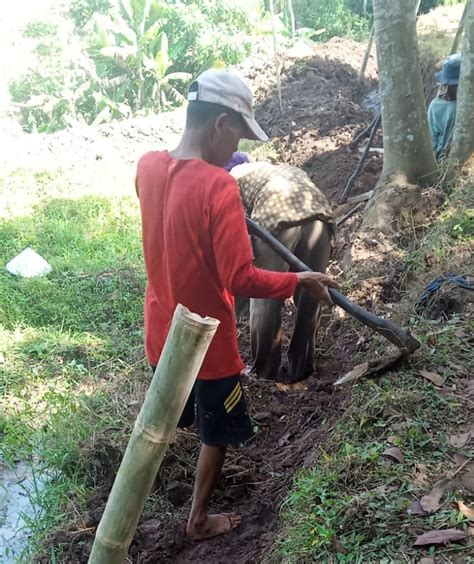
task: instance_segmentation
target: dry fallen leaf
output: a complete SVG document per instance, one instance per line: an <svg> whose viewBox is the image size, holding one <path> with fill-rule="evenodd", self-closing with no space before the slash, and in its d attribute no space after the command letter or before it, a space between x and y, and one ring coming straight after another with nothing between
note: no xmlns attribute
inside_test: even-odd
<svg viewBox="0 0 474 564"><path fill-rule="evenodd" d="M412 515L428 515L428 514L423 508L419 500L414 500L408 510L408 513Z"/></svg>
<svg viewBox="0 0 474 564"><path fill-rule="evenodd" d="M337 380L334 384L335 387L349 382L357 380L363 376L376 376L380 375L397 364L402 358L401 351L397 350L395 351L391 351L382 358L369 361L356 366L349 372Z"/></svg>
<svg viewBox="0 0 474 564"><path fill-rule="evenodd" d="M281 447L290 444L290 438L292 437L293 433L289 431L287 431L287 432L283 434L281 438L279 439L278 444Z"/></svg>
<svg viewBox="0 0 474 564"><path fill-rule="evenodd" d="M390 447L383 451L382 455L387 457L399 463L404 463L405 459L403 454L398 447Z"/></svg>
<svg viewBox="0 0 474 564"><path fill-rule="evenodd" d="M359 379L362 376L367 373L369 366L369 362L365 362L356 366L350 371L340 378L334 383L334 386L342 385L342 384Z"/></svg>
<svg viewBox="0 0 474 564"><path fill-rule="evenodd" d="M253 416L253 419L258 422L261 421L262 421L272 416L271 415L269 412L262 411L257 413Z"/></svg>
<svg viewBox="0 0 474 564"><path fill-rule="evenodd" d="M458 466L461 465L465 464L468 460L468 457L465 455L461 453L456 453L453 458L455 462Z"/></svg>
<svg viewBox="0 0 474 564"><path fill-rule="evenodd" d="M426 495L421 498L420 503L424 511L428 513L432 513L438 510L441 506L441 500L444 494L451 486L449 480L444 479L435 484L432 490Z"/></svg>
<svg viewBox="0 0 474 564"><path fill-rule="evenodd" d="M471 433L470 432L466 432L458 435L451 435L449 438L449 444L454 447L457 448L463 448L469 441L471 437Z"/></svg>
<svg viewBox="0 0 474 564"><path fill-rule="evenodd" d="M420 375L426 379L430 381L436 386L440 387L442 386L444 382L444 378L440 375L437 373L424 370L420 370Z"/></svg>
<svg viewBox="0 0 474 564"><path fill-rule="evenodd" d="M466 385L466 393L469 397L470 396L474 395L474 380L469 380Z"/></svg>
<svg viewBox="0 0 474 564"><path fill-rule="evenodd" d="M400 436L396 435L391 435L387 437L387 441L391 444L397 445L395 444L400 443L401 439Z"/></svg>
<svg viewBox="0 0 474 564"><path fill-rule="evenodd" d="M458 501L458 506L460 511L463 515L465 517L470 521L474 521L474 509L468 506L461 501Z"/></svg>
<svg viewBox="0 0 474 564"><path fill-rule="evenodd" d="M431 558L427 557L426 558L422 558L419 560L419 564L435 564L435 560Z"/></svg>
<svg viewBox="0 0 474 564"><path fill-rule="evenodd" d="M332 543L337 553L346 555L348 552L347 550L340 540L333 536L332 539Z"/></svg>
<svg viewBox="0 0 474 564"><path fill-rule="evenodd" d="M428 469L426 464L420 463L416 465L417 473L415 477L414 481L416 484L426 486L430 484L430 481L428 477Z"/></svg>
<svg viewBox="0 0 474 564"><path fill-rule="evenodd" d="M434 530L423 534L418 537L415 542L413 546L425 546L446 544L452 542L460 541L465 539L466 535L463 531L456 529L447 529L443 530Z"/></svg>

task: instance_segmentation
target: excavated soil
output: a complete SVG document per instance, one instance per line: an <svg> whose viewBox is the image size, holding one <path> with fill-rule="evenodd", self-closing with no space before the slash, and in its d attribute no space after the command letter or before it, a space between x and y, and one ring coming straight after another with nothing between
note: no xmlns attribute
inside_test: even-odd
<svg viewBox="0 0 474 564"><path fill-rule="evenodd" d="M336 201L354 170L361 156L358 147L352 148L351 144L356 134L364 129L373 120L373 92L377 86L375 59L370 57L365 81L360 85L357 78L366 45L340 38L334 38L328 42L313 49L314 53L302 59L287 59L284 64L282 86L282 112L280 108L277 92L272 83L261 83L268 78L269 69L256 68L253 73L248 73L250 79L256 79L258 104L256 114L264 129L269 132L276 147L279 161L303 168L317 185L332 201ZM371 153L353 190L353 195L373 189L381 172L382 158L379 153ZM381 147L381 137L376 137L373 147Z"/></svg>
<svg viewBox="0 0 474 564"><path fill-rule="evenodd" d="M343 406L344 393L333 389L333 381L351 366L354 353L364 351L370 332L364 327L358 327L357 334L345 317L336 311L324 314L317 347L317 373L305 381L291 386L244 377L250 412L259 427L255 440L244 448L231 450L225 464L223 479L213 500L212 511L238 510L243 516L243 525L230 535L200 543L190 543L184 537L184 527L190 504L195 465L199 444L194 431L179 431L175 442L170 448L158 476L156 494L150 498L130 549L130 558L137 563L179 562L235 563L279 561L274 549L278 526L278 510L297 468L313 463L322 419L335 419ZM279 109L272 68L264 54L243 71L252 83L257 96L257 116L277 147L278 160L304 168L334 204L360 159L360 150L349 147L354 136L371 122L373 113L364 102L365 96L376 87L375 61L370 59L366 80L360 88L357 83L357 73L363 56L364 46L345 39L334 39L303 58L286 58L282 75L282 93L283 111ZM64 562L86 563L96 528L102 514L121 454L119 447L113 449L99 440L87 456L97 471L97 488L88 502L86 514L77 519L73 530L57 532L51 540L53 545L61 545L65 553ZM373 189L381 169L382 157L373 153L355 187L354 194ZM341 273L336 260L351 243L360 216L356 215L345 223L338 235L340 242L329 271L336 276ZM243 358L249 362L248 324L244 321L238 324ZM283 331L285 341L291 333L293 306L288 302L284 316ZM361 295L361 305L373 305L370 296ZM386 292L391 292L391 284L388 280ZM40 561L49 563L49 555Z"/></svg>
<svg viewBox="0 0 474 564"><path fill-rule="evenodd" d="M318 442L322 418L336 418L343 405L344 393L333 389L334 378L349 366L351 354L357 345L351 336L344 341L344 336L334 347L327 330L321 332L320 346L324 353L318 360L318 373L305 381L291 386L244 377L244 385L251 414L259 428L256 438L243 448L230 449L221 482L213 499L212 508L214 512L236 510L243 515L243 524L238 530L228 535L200 543L193 543L186 540L184 533L187 513L190 505L196 460L200 443L193 429L178 431L175 442L170 447L157 479L157 489L142 517L130 549L131 561L139 563L191 562L234 563L276 561L272 553L278 528L278 508L291 483L295 469L314 463L314 448ZM63 561L73 563L86 563L91 549L95 530L106 504L107 498L121 455L118 445L113 447L107 439L96 440L94 450L86 450L91 463L97 470L97 478L102 484L88 500L86 513L77 520L73 531L59 531L51 540L54 545L61 545L65 552ZM244 359L249 360L247 322L241 321L239 327ZM284 317L284 329L285 339L290 334L293 306L288 302ZM49 563L49 556L39 560Z"/></svg>

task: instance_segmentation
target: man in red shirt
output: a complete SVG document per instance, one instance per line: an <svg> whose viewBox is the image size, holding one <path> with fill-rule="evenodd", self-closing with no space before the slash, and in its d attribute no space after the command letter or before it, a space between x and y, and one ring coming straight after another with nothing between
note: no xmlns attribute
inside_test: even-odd
<svg viewBox="0 0 474 564"><path fill-rule="evenodd" d="M242 443L252 437L253 431L241 386L240 373L244 365L239 355L234 310L234 295L249 297L284 299L293 295L297 287L304 289L314 297L331 303L327 285L336 285L329 277L319 273L280 273L261 270L253 266L253 257L237 182L222 168L237 149L240 139L267 140L266 136L253 117L251 91L237 76L225 71L209 70L202 74L190 87L186 126L178 147L172 151L152 152L143 156L137 165L136 187L141 209L144 255L148 278L145 302L145 325L147 357L152 367L156 366L164 344L175 307L179 302L198 314L217 318L221 321L180 421L180 426L188 426L196 422L202 445L197 467L193 500L186 531L190 538L200 540L229 532L240 524L241 517L234 513L208 514L209 500L217 484L224 461L227 445Z"/></svg>

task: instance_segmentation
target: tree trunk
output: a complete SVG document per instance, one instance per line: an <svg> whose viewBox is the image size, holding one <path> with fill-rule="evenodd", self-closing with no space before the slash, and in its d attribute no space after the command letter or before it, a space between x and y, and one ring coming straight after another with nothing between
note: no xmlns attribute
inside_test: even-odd
<svg viewBox="0 0 474 564"><path fill-rule="evenodd" d="M409 184L429 184L436 178L437 166L431 144L418 54L415 4L414 0L374 0L374 19L381 97L384 152L384 162L382 176L383 182L393 175L403 177Z"/></svg>
<svg viewBox="0 0 474 564"><path fill-rule="evenodd" d="M468 162L472 157L474 153L474 0L468 0L466 13L461 65L459 86L457 96L457 103L456 120L453 135L453 141L451 151L449 157L449 164L450 168L455 168Z"/></svg>
<svg viewBox="0 0 474 564"><path fill-rule="evenodd" d="M122 564L127 552L154 479L160 466L168 444L176 429L177 424L209 346L219 324L217 320L210 318L204 318L192 313L185 307L178 305L175 312L170 330L159 362L135 425L114 483L103 515L98 527L88 564Z"/></svg>

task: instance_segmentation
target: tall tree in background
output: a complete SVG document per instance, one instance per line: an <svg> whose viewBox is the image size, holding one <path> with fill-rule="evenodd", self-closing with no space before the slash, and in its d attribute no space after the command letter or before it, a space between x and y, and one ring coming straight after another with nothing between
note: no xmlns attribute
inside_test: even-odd
<svg viewBox="0 0 474 564"><path fill-rule="evenodd" d="M428 184L436 177L437 167L431 144L418 53L416 27L416 2L412 0L374 0L374 18L381 96L384 151L384 161L382 179L386 179L394 174L400 175L410 184Z"/></svg>
<svg viewBox="0 0 474 564"><path fill-rule="evenodd" d="M468 0L468 4L466 10L462 56L460 79L457 96L457 106L456 119L453 137L453 141L449 159L450 168L467 163L472 157L474 153L474 0Z"/></svg>

